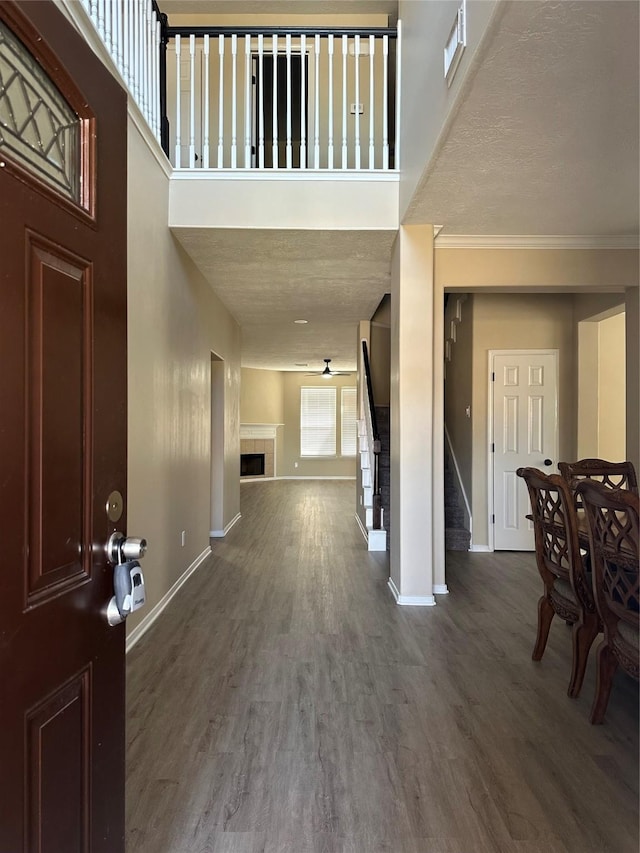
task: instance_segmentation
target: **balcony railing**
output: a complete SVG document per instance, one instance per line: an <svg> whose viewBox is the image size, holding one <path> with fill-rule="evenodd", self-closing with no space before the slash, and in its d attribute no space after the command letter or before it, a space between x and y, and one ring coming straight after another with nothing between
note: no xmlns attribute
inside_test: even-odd
<svg viewBox="0 0 640 853"><path fill-rule="evenodd" d="M83 6L146 121L176 169L386 170L399 169L397 135L399 120L400 23L397 28L289 28L169 27L155 0L82 0Z"/></svg>
<svg viewBox="0 0 640 853"><path fill-rule="evenodd" d="M167 99L169 107L170 151L174 168L232 169L249 168L337 170L387 170L397 165L395 138L396 126L397 31L393 29L315 29L193 28L168 28Z"/></svg>

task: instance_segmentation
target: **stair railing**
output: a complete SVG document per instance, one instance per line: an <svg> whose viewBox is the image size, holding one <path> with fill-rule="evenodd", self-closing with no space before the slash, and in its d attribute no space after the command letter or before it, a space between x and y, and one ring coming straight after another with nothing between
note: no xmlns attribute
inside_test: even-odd
<svg viewBox="0 0 640 853"><path fill-rule="evenodd" d="M373 529L379 530L382 526L382 499L379 476L379 458L381 450L381 444L376 415L370 366L367 344L366 340L362 340L362 353L367 393L364 408L365 421L370 464L370 468L373 472Z"/></svg>

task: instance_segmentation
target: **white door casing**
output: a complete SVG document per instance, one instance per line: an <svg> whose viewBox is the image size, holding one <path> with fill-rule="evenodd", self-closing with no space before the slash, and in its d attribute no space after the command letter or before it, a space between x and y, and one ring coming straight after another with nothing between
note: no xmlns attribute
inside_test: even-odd
<svg viewBox="0 0 640 853"><path fill-rule="evenodd" d="M548 474L557 472L558 436L558 350L512 350L508 351L489 351L490 382L489 419L489 510L490 514L489 535L491 549L532 551L535 547L532 523L525 516L531 511L525 482L515 474L519 467L535 467Z"/></svg>

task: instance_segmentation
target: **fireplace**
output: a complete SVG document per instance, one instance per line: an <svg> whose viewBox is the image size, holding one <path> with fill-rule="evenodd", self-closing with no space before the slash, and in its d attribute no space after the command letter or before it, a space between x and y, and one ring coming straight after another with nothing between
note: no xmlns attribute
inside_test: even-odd
<svg viewBox="0 0 640 853"><path fill-rule="evenodd" d="M240 477L255 476L264 476L265 472L265 453L241 453Z"/></svg>

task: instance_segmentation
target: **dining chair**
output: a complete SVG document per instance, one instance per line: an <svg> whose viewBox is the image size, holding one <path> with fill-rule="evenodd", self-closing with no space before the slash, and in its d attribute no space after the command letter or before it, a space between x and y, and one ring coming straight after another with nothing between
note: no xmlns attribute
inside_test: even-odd
<svg viewBox="0 0 640 853"><path fill-rule="evenodd" d="M593 724L602 723L607 707L615 673L619 664L629 675L639 680L640 631L639 541L639 496L627 490L608 488L599 483L586 479L577 486L577 494L582 501L587 516L595 603L603 624L604 638L598 649L596 691L590 718Z"/></svg>
<svg viewBox="0 0 640 853"><path fill-rule="evenodd" d="M610 488L622 488L638 494L638 486L636 473L633 465L630 461L612 462L597 458L587 458L572 462L558 462L558 468L561 475L574 491L579 482L585 479L591 479L597 481ZM576 505L581 508L580 502Z"/></svg>
<svg viewBox="0 0 640 853"><path fill-rule="evenodd" d="M538 603L538 617L537 634L532 659L540 661L545 651L552 620L556 614L572 626L572 666L568 692L571 697L578 697L583 682L589 651L601 627L578 538L577 521L573 495L566 481L559 474L547 475L536 468L518 468L516 473L526 481L532 509L537 567L544 585L544 591Z"/></svg>

